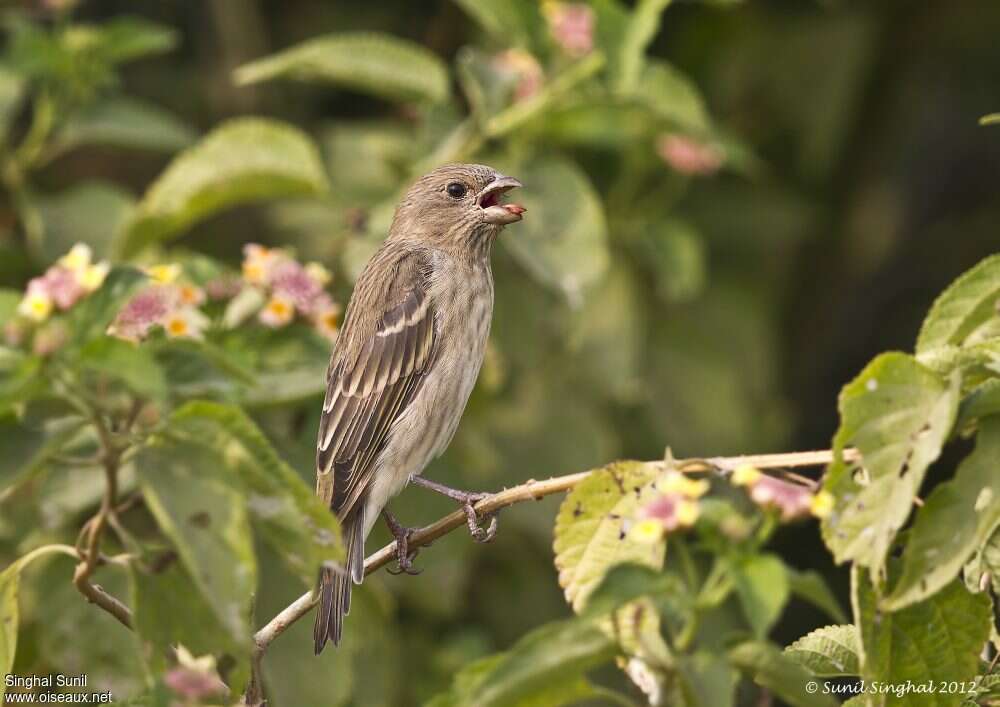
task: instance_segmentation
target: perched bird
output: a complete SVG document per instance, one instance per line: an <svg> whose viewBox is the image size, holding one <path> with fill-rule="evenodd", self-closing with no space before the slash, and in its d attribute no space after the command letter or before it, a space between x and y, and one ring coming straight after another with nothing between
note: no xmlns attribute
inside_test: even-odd
<svg viewBox="0 0 1000 707"><path fill-rule="evenodd" d="M490 539L495 525L487 532L480 528L472 504L483 495L457 491L419 477L430 461L444 452L454 434L481 367L491 322L494 296L490 257L492 245L502 227L522 219L524 207L500 202L503 194L521 183L484 165L448 164L428 173L413 184L397 207L387 240L368 262L356 284L330 363L317 444L317 493L340 519L347 550L346 573L330 565L321 569L318 610L314 630L315 650L318 655L328 639L338 645L351 597L351 582L361 583L364 575L364 542L381 513L396 539L399 569L410 573L409 532L384 508L410 481L452 497L463 505L474 537L481 541Z"/></svg>

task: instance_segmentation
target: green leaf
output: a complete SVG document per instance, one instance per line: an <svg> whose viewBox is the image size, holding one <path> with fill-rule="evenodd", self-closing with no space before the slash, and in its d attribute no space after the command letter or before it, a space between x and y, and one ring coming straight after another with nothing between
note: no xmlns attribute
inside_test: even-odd
<svg viewBox="0 0 1000 707"><path fill-rule="evenodd" d="M640 76L633 95L634 100L644 106L660 119L672 127L698 134L706 132L710 125L703 99L695 86L689 79L668 63L657 60L652 60L647 63Z"/></svg>
<svg viewBox="0 0 1000 707"><path fill-rule="evenodd" d="M129 564L129 570L134 629L143 648L142 654L152 675L160 675L166 670L171 649L179 644L184 646L196 656L210 654L220 657L228 655L244 665L249 663L249 645L237 643L221 622L205 598L192 590L196 583L174 551L147 553Z"/></svg>
<svg viewBox="0 0 1000 707"><path fill-rule="evenodd" d="M894 611L934 594L956 577L968 558L983 544L1000 521L1000 474L997 469L997 461L1000 457L1000 416L991 416L981 422L975 450L961 463L953 479L937 486L918 511L902 556L902 571L899 581L881 604L884 609Z"/></svg>
<svg viewBox="0 0 1000 707"><path fill-rule="evenodd" d="M989 587L984 586L983 579L984 575L988 576L995 594L1000 595L1000 523L992 531L988 538L976 552L974 556L966 565L963 572L966 585L969 590L975 592L983 591Z"/></svg>
<svg viewBox="0 0 1000 707"><path fill-rule="evenodd" d="M695 707L726 707L732 705L738 675L725 656L700 651L690 655L678 656L676 667L681 690L686 704Z"/></svg>
<svg viewBox="0 0 1000 707"><path fill-rule="evenodd" d="M615 564L608 570L601 582L587 598L586 605L581 611L582 616L595 618L606 615L619 607L646 596L656 597L681 590L678 579L674 576L644 565L629 563Z"/></svg>
<svg viewBox="0 0 1000 707"><path fill-rule="evenodd" d="M82 349L79 355L78 363L82 370L99 373L122 382L137 396L163 402L167 396L167 381L163 371L148 348L112 337L101 337L92 341Z"/></svg>
<svg viewBox="0 0 1000 707"><path fill-rule="evenodd" d="M783 701L794 707L833 707L838 703L828 695L808 693L805 686L812 679L810 673L796 662L782 653L778 647L763 641L750 641L738 645L729 651L728 656L731 663L747 674L758 684L772 692Z"/></svg>
<svg viewBox="0 0 1000 707"><path fill-rule="evenodd" d="M328 187L317 149L306 135L290 125L271 120L252 118L240 118L224 123L193 147L179 155L149 189L139 204L134 217L125 230L119 249L126 255L134 254L148 244L177 237L189 227L224 209L246 202L289 196L306 196L319 194Z"/></svg>
<svg viewBox="0 0 1000 707"><path fill-rule="evenodd" d="M626 93L633 92L643 68L645 50L654 37L659 28L662 13L669 4L671 0L640 0L630 15L620 47L618 61L611 65L617 70L613 76L617 90Z"/></svg>
<svg viewBox="0 0 1000 707"><path fill-rule="evenodd" d="M970 594L959 580L954 580L933 596L895 612L882 613L878 608L878 597L867 574L855 565L852 569L852 592L856 623L860 628L863 649L862 676L866 681L879 681L900 685L910 680L914 683L972 680L978 671L980 652L989 635L991 610L989 598L983 594ZM922 693L897 697L891 694L881 694L869 701L872 707L887 705L905 705L909 707L952 707L960 701L960 696L943 693ZM891 581L897 573L897 562L889 565Z"/></svg>
<svg viewBox="0 0 1000 707"><path fill-rule="evenodd" d="M238 68L235 73L236 84L246 85L279 78L331 83L390 99L406 101L423 100L434 102L445 100L449 94L449 77L443 62L433 53L422 46L390 35L371 33L344 33L317 37L270 56L253 61Z"/></svg>
<svg viewBox="0 0 1000 707"><path fill-rule="evenodd" d="M597 281L607 268L609 261L607 225L599 196L584 173L574 163L558 158L550 158L513 168L510 173L522 181L526 188L515 198L526 207L530 215L523 222L510 226L501 241L536 279L563 292L572 301L579 301L585 288Z"/></svg>
<svg viewBox="0 0 1000 707"><path fill-rule="evenodd" d="M62 152L84 145L105 145L162 152L173 152L188 147L196 138L196 133L186 124L173 115L154 104L130 97L118 96L96 102L84 111L72 114L56 135L52 149Z"/></svg>
<svg viewBox="0 0 1000 707"><path fill-rule="evenodd" d="M541 15L539 3L534 0L455 0L455 3L497 41L506 46L511 45L524 48L537 47L542 41L545 22Z"/></svg>
<svg viewBox="0 0 1000 707"><path fill-rule="evenodd" d="M297 473L282 461L266 438L252 421L238 407L195 400L173 413L169 423L170 430L201 442L224 453L225 466L238 477L247 494L245 504L266 541L307 586L313 586L322 562L343 560L344 554L339 525L335 517Z"/></svg>
<svg viewBox="0 0 1000 707"><path fill-rule="evenodd" d="M822 523L823 538L838 563L851 560L869 567L874 577L882 574L885 558L896 534L908 517L927 468L939 455L943 444L950 434L956 413L958 396L957 377L948 382L904 353L886 353L873 360L859 376L842 390L839 401L841 425L834 439L835 460L828 470L823 487L835 497L835 509ZM850 446L856 446L862 456L861 464L851 464L843 460L843 450Z"/></svg>
<svg viewBox="0 0 1000 707"><path fill-rule="evenodd" d="M956 430L963 430L974 421L984 417L1000 413L1000 378L992 378L975 387L962 401L959 408L958 419L955 425Z"/></svg>
<svg viewBox="0 0 1000 707"><path fill-rule="evenodd" d="M555 564L567 599L576 612L584 609L590 596L597 588L612 567L624 563L632 563L657 569L662 567L665 550L664 541L649 544L636 542L628 538L627 525L644 503L648 503L657 494L652 484L663 472L662 466L654 463L618 462L593 472L570 492L562 503L556 521L554 535Z"/></svg>
<svg viewBox="0 0 1000 707"><path fill-rule="evenodd" d="M807 601L825 612L833 619L839 623L846 623L848 620L837 598L830 589L821 575L814 570L802 571L786 567L791 592L794 596Z"/></svg>
<svg viewBox="0 0 1000 707"><path fill-rule="evenodd" d="M119 16L100 25L79 25L75 29L82 31L96 31L96 37L93 41L100 56L111 63L123 63L148 55L165 53L175 46L178 40L178 33L171 28L137 17Z"/></svg>
<svg viewBox="0 0 1000 707"><path fill-rule="evenodd" d="M997 305L1000 300L1000 253L987 258L955 280L936 300L924 321L916 343L916 352L919 360L934 357L938 350L950 345L961 346L974 336L977 329L998 317Z"/></svg>
<svg viewBox="0 0 1000 707"><path fill-rule="evenodd" d="M759 638L765 637L779 617L788 599L790 590L788 576L783 562L772 553L751 556L732 565L731 570L737 595L755 636Z"/></svg>
<svg viewBox="0 0 1000 707"><path fill-rule="evenodd" d="M11 675L16 653L19 623L19 583L21 571L35 559L52 554L65 552L64 546L50 545L37 548L14 561L0 572L0 674L5 676ZM0 701L4 700L7 687L6 680L0 680Z"/></svg>
<svg viewBox="0 0 1000 707"><path fill-rule="evenodd" d="M542 692L554 701L541 704L564 705L569 697L576 700L580 676L587 670L608 661L615 655L616 649L612 640L591 621L575 618L569 620L549 623L527 634L508 651L472 663L457 674L450 695L440 696L431 705L475 705L479 707L512 707L538 703L534 698Z"/></svg>
<svg viewBox="0 0 1000 707"><path fill-rule="evenodd" d="M64 191L37 198L33 201L43 225L44 235L42 254L46 260L53 261L67 252L75 243L82 242L91 246L97 259L110 255L110 246L114 238L131 216L135 205L135 200L129 193L111 183L94 181L78 183Z"/></svg>
<svg viewBox="0 0 1000 707"><path fill-rule="evenodd" d="M188 440L165 438L147 444L137 457L136 466L139 471L139 483L146 503L161 529L170 540L194 581L194 586L203 596L218 620L235 643L249 641L249 600L256 587L257 568L252 539L246 497L228 470L224 449L213 448Z"/></svg>
<svg viewBox="0 0 1000 707"><path fill-rule="evenodd" d="M860 640L857 629L854 625L836 625L817 629L797 640L784 650L785 655L809 670L814 676L823 677L855 676L860 674Z"/></svg>

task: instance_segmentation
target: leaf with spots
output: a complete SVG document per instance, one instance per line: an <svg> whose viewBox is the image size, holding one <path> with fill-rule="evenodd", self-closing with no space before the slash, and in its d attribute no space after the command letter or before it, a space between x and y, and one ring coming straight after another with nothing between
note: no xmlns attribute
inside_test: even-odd
<svg viewBox="0 0 1000 707"><path fill-rule="evenodd" d="M835 460L827 471L824 487L835 499L834 511L822 522L823 539L838 562L853 561L869 567L873 576L881 575L887 553L898 531L909 517L913 502L928 467L938 456L953 427L959 395L957 378L946 380L904 353L886 353L873 360L858 377L842 390L839 402L841 425L834 439ZM863 457L860 464L848 463L842 453L850 446L856 447Z"/></svg>
<svg viewBox="0 0 1000 707"><path fill-rule="evenodd" d="M933 596L894 612L881 612L878 607L878 595L867 573L856 566L852 568L852 599L856 623L860 628L862 651L862 677L866 680L896 684L953 681L971 681L977 674L980 652L989 635L991 607L989 598L984 594L971 594L957 578ZM962 702L962 696L941 692L903 695L885 694L869 695L869 707L955 707ZM899 571L899 562L889 563L889 582L895 581Z"/></svg>
<svg viewBox="0 0 1000 707"><path fill-rule="evenodd" d="M613 567L626 562L659 570L663 567L666 545L663 540L651 543L638 542L629 537L629 529L640 508L656 497L655 481L664 473L663 465L658 463L618 462L594 472L573 489L562 503L556 520L554 548L559 581L572 608L578 613L586 609L590 598ZM617 636L620 644L630 653L658 660L667 659L669 651L660 634L658 615L650 599L639 599L620 609ZM609 619L604 627L611 634L612 626Z"/></svg>
<svg viewBox="0 0 1000 707"><path fill-rule="evenodd" d="M918 512L902 557L902 572L899 580L881 604L884 609L894 611L932 595L957 576L966 560L985 542L1000 521L1000 476L996 463L1000 456L1000 416L994 415L981 421L975 450L960 465L953 479L937 486Z"/></svg>
<svg viewBox="0 0 1000 707"><path fill-rule="evenodd" d="M224 451L187 439L168 436L154 441L142 449L136 460L141 491L148 507L163 532L172 543L193 581L194 588L202 594L221 625L237 643L250 640L249 598L256 589L257 569L246 496L230 474Z"/></svg>

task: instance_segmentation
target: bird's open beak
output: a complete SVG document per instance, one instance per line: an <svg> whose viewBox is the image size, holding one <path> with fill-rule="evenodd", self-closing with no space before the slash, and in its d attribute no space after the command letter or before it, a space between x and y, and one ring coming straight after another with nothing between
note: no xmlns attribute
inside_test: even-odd
<svg viewBox="0 0 1000 707"><path fill-rule="evenodd" d="M526 210L523 206L516 204L505 204L500 202L501 196L509 190L522 186L521 182L514 178L501 175L497 175L495 179L489 183L477 197L477 203L484 213L483 218L488 223L498 225L505 225L519 221Z"/></svg>

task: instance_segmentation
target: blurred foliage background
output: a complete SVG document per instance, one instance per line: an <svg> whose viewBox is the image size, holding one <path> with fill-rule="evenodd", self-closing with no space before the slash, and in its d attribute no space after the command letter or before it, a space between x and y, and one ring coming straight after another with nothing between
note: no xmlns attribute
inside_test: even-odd
<svg viewBox="0 0 1000 707"><path fill-rule="evenodd" d="M446 158L489 162L522 179L526 221L503 232L494 255L497 295L492 344L483 373L451 449L428 473L439 481L483 490L588 468L619 458L657 459L668 445L678 457L825 448L837 425L837 391L879 350L910 348L925 310L949 281L997 247L999 131L977 125L977 117L999 109L995 67L1000 66L1000 5L986 2L677 2L667 10L649 48L652 68L588 65L589 50L561 46L542 17L493 19L474 2L339 2L206 0L202 3L48 1L8 4L3 71L42 86L60 112L77 111L33 164L29 188L8 172L0 212L0 286L18 290L78 240L108 256L112 238L174 155L229 118L251 114L288 121L315 139L330 186L322 195L240 205L177 231L167 253L208 256L235 269L247 242L279 246L331 268L336 298L346 304L353 277L385 233L398 191L424 168ZM503 648L543 621L567 614L550 555L556 499L505 512L497 541L484 549L456 532L419 555L420 578L374 575L358 594L341 649L314 660L306 621L273 644L266 665L278 705L419 703L440 691L467 660ZM121 695L137 690L141 675L128 632L76 596L57 560L38 571L25 595L16 672L86 672ZM326 347L316 340L293 350L237 340L256 367L293 373L268 379L273 399L242 400L285 458L309 485ZM363 78L369 49L354 51L357 68L328 82L263 80L325 70L287 57L249 63L322 34L377 30L422 45L450 71L440 77L420 63L391 65L401 78L375 91ZM99 495L101 478L50 472L0 501L0 556L5 564L27 547L26 532L69 539ZM125 14L156 24L140 47L83 62L45 46L45 37L70 21L104 23ZM829 565L817 534L784 530L776 548L793 565L820 569L846 597L846 576ZM301 591L299 582L262 548L257 617L271 616ZM407 524L423 524L452 509L448 502L411 488L392 507ZM792 603L775 630L780 643L797 637L820 622L815 610ZM36 122L23 103L11 100L3 119L14 135L28 136ZM599 29L613 25L613 2L594 2ZM100 644L82 652L82 635L102 635Z"/></svg>

